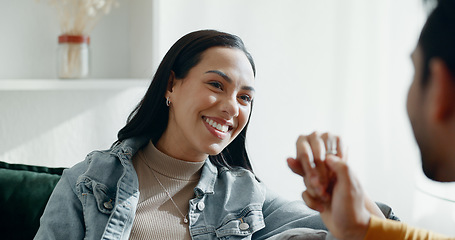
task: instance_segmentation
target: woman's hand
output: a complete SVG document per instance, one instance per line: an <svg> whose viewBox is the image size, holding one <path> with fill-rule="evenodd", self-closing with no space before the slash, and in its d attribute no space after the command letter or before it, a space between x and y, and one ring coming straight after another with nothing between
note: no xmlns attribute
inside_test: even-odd
<svg viewBox="0 0 455 240"><path fill-rule="evenodd" d="M302 176L307 189L302 195L303 198L309 207L319 211L324 222L333 235L339 239L363 239L366 233L369 223L370 213L384 217L376 204L367 198L363 191L359 182L346 163L340 139L339 137L327 133L319 134L315 132L307 136L300 136L297 141L297 158L288 158L288 164L292 171Z"/></svg>

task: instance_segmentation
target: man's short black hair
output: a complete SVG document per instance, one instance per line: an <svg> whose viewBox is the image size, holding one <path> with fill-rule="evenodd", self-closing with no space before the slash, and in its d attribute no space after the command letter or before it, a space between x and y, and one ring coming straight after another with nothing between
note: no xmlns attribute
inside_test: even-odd
<svg viewBox="0 0 455 240"><path fill-rule="evenodd" d="M429 70L429 61L434 58L439 58L444 61L451 72L455 75L455 0L438 0L436 6L429 16L422 30L418 43L422 51L424 68L423 75L423 83L428 82ZM424 1L428 2L429 0Z"/></svg>

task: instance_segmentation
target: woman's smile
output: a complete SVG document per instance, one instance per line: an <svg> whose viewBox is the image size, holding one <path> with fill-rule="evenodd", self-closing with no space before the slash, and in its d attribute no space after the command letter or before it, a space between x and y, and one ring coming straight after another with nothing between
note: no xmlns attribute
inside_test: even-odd
<svg viewBox="0 0 455 240"><path fill-rule="evenodd" d="M203 116L202 118L204 121L205 125L210 132L215 136L221 139L222 139L226 138L233 128L232 124L225 121L221 119Z"/></svg>

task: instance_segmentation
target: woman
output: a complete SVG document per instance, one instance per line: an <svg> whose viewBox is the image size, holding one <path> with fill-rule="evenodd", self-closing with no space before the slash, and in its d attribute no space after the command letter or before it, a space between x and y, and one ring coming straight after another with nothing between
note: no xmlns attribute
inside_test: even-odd
<svg viewBox="0 0 455 240"><path fill-rule="evenodd" d="M190 33L184 36L173 45L162 61L145 96L131 114L126 125L118 134L118 140L108 151L95 151L88 155L86 160L66 171L54 191L41 219L41 225L35 239L238 239L263 239L296 227L324 229L322 222L315 212L299 202L290 203L271 193L254 175L245 147L246 133L254 97L255 66L241 39L233 35L212 30L204 30Z"/></svg>

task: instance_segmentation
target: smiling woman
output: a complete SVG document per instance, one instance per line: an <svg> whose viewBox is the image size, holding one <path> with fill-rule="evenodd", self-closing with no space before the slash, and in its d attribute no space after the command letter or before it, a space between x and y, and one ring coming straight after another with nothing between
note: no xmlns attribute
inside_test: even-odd
<svg viewBox="0 0 455 240"><path fill-rule="evenodd" d="M158 149L173 157L189 161L204 161L208 155L218 155L231 141L237 137L247 124L251 110L251 102L253 94L254 74L251 64L242 50L223 47L213 47L204 52L199 63L189 71L185 78L178 79L171 77L166 97L170 102L169 121L166 130L156 145Z"/></svg>
<svg viewBox="0 0 455 240"><path fill-rule="evenodd" d="M312 239L325 237L324 225L317 214L304 205L302 201L289 202L270 191L255 177L245 147L246 133L251 114L254 96L255 66L241 39L234 35L212 30L202 30L186 34L174 44L161 62L146 94L131 114L125 127L119 131L117 140L109 150L91 152L84 161L65 171L50 199L41 220L36 239L215 239L223 238L248 239L263 239L283 233L290 229L299 228Z"/></svg>

